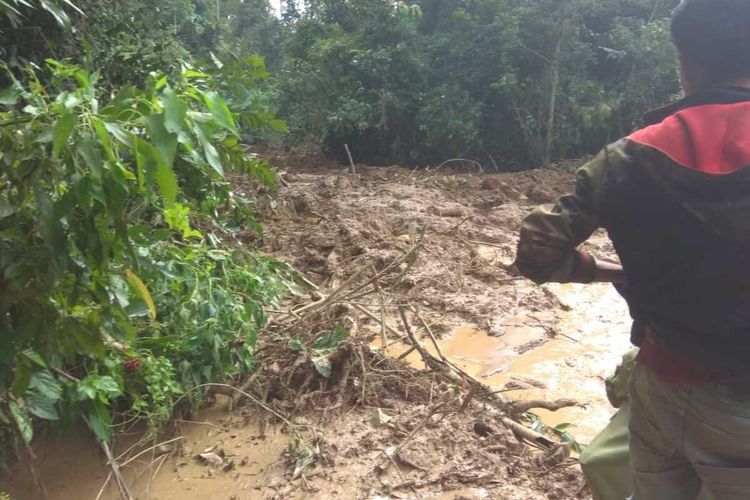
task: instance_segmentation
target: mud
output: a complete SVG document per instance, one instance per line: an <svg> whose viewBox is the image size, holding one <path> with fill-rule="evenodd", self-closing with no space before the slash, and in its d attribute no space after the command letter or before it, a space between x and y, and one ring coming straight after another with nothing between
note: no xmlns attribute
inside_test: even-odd
<svg viewBox="0 0 750 500"><path fill-rule="evenodd" d="M540 203L551 203L574 188L573 173L542 169L523 173L416 172L397 167L381 168L359 167L356 176L329 164L312 161L290 167L276 205L267 213L265 248L304 272L323 289L331 289L356 270L362 256L384 260L403 251L424 230L425 248L405 279L393 292L402 301L420 304L422 314L440 337L444 353L460 366L497 390L504 389L513 379L530 379L545 387L509 391L509 397L528 399L574 398L583 406L557 412L537 411L549 424L573 423L573 434L584 444L607 424L612 412L603 389L603 381L612 371L629 345L629 316L624 302L610 285L536 285L515 275L512 267L521 219ZM614 250L604 232L596 232L583 248L601 258L615 259ZM414 367L425 367L415 351L405 359ZM388 353L397 357L409 347L403 344L390 346ZM380 305L372 297L366 305L376 311ZM374 337L372 347L382 346L381 339ZM375 324L369 325L374 333L381 329ZM399 330L397 317L390 324Z"/></svg>
<svg viewBox="0 0 750 500"><path fill-rule="evenodd" d="M305 359L287 349L289 333L277 326L264 337L269 347L261 357L260 383L253 388L274 410L293 418L293 426L267 425L269 414L248 401L228 409L224 399L164 439L183 436L169 452L146 453L124 470L139 498L295 499L312 498L568 499L589 497L575 460L524 446L502 423L498 411L427 371L417 353L405 357L406 365L391 360L408 349L392 332L405 333L395 309L400 304L412 305L436 335L442 352L477 379L514 399L573 398L583 405L553 413L535 410L548 424L573 423L576 439L586 443L606 422L611 412L604 396L603 382L627 346L627 315L619 298L608 286L535 285L516 276L512 266L520 221L536 204L550 202L573 188L572 173L546 170L512 174L414 171L398 167L358 167L356 175L317 159L275 159L282 166L280 192L255 207L266 231L260 240L252 233L238 235L238 241L258 243L273 256L288 262L317 287L317 291L297 291L279 310L306 304L317 293L330 293L366 265L378 270L421 240L418 258L403 264L400 272L383 280L381 294L370 294L302 325L311 336L338 320L349 327L354 343L334 354L333 373L328 381L316 375ZM109 473L94 443L80 435L75 440L38 442L36 472L51 499L95 498ZM0 487L18 499L43 498L22 462L12 478L0 478ZM586 247L600 258L614 254L605 234L596 234ZM382 328L377 322L357 314L353 306L364 308L385 319L387 349L383 349ZM407 318L431 351L435 352L415 316ZM299 475L293 473L308 450L315 459ZM236 181L236 194L252 196L256 188ZM119 498L111 484L103 490L101 498ZM216 464L195 458L202 453L220 457ZM133 444L125 440L118 444L117 455Z"/></svg>
<svg viewBox="0 0 750 500"><path fill-rule="evenodd" d="M264 429L247 418L247 411L228 411L226 398L219 398L216 404L198 413L189 421L176 421L169 432L155 439L144 442L144 433L137 427L118 437L112 445L113 456L124 465L121 472L135 498L161 500L261 498L260 490L274 478L283 477L286 468L283 454L290 440L278 427ZM105 460L90 432L81 425L65 440L48 436L36 441L33 450L38 459L32 461L27 454L10 474L0 477L0 488L18 500L52 499L57 500L120 499L120 494L110 476ZM221 462L209 463L199 458L200 453L211 453L221 458ZM34 475L38 477L42 487L37 486Z"/></svg>

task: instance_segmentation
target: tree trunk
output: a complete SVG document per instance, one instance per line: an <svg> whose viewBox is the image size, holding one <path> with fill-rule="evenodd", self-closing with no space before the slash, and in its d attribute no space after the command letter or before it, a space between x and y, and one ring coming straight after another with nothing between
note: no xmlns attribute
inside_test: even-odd
<svg viewBox="0 0 750 500"><path fill-rule="evenodd" d="M562 51L563 39L565 35L565 29L562 29L556 44L554 54L551 63L550 71L551 75L549 103L544 142L542 148L540 161L545 167L551 163L551 159L555 138L555 126L557 99L559 93L560 81L560 62Z"/></svg>

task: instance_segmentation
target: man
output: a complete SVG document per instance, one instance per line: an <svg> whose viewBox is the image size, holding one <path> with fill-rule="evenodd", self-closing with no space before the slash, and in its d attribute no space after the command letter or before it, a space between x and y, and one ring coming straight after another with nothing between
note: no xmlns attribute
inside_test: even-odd
<svg viewBox="0 0 750 500"><path fill-rule="evenodd" d="M635 500L694 500L702 486L718 499L750 499L750 0L684 0L673 14L672 36L679 53L686 98L646 117L651 125L605 148L596 159L578 171L575 194L561 198L552 209L539 208L523 222L516 263L521 273L537 282L610 282L622 284L633 318L632 340L640 349L630 383L630 450ZM607 229L623 266L601 262L575 248L600 227Z"/></svg>
<svg viewBox="0 0 750 500"><path fill-rule="evenodd" d="M634 347L625 354L613 375L605 381L608 400L617 410L606 427L587 445L580 455L580 463L594 500L606 500L630 498L633 491L631 472L629 462L628 431L628 423L630 416L630 405L628 389L628 381L634 365L638 349ZM704 489L697 500L716 500Z"/></svg>

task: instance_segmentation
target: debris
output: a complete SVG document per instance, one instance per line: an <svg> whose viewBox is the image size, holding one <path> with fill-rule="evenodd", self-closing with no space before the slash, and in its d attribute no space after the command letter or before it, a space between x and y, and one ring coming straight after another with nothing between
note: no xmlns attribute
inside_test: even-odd
<svg viewBox="0 0 750 500"><path fill-rule="evenodd" d="M197 454L196 458L201 461L207 464L215 467L219 467L223 465L224 461L222 457L215 453L211 452Z"/></svg>

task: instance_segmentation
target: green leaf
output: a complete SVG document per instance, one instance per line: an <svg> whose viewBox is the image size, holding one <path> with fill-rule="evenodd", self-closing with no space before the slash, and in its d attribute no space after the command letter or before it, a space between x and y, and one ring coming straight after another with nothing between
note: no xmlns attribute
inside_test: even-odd
<svg viewBox="0 0 750 500"><path fill-rule="evenodd" d="M167 165L172 165L176 154L178 142L176 134L171 133L166 129L165 122L165 113L146 117L146 124L152 141L162 156Z"/></svg>
<svg viewBox="0 0 750 500"><path fill-rule="evenodd" d="M17 104L22 94L23 90L19 82L14 81L12 85L0 92L0 105L13 106Z"/></svg>
<svg viewBox="0 0 750 500"><path fill-rule="evenodd" d="M112 417L106 405L98 401L94 401L90 412L88 412L86 419L87 423L98 439L101 441L107 442L111 440L112 436Z"/></svg>
<svg viewBox="0 0 750 500"><path fill-rule="evenodd" d="M40 0L40 4L43 9L52 14L59 26L65 29L69 29L71 25L69 16L65 12L61 7L54 2L52 2L45 0Z"/></svg>
<svg viewBox="0 0 750 500"><path fill-rule="evenodd" d="M30 348L28 348L22 351L22 355L39 366L43 368L47 368L47 365L41 356L37 352Z"/></svg>
<svg viewBox="0 0 750 500"><path fill-rule="evenodd" d="M87 138L80 141L76 144L76 150L83 160L87 167L99 177L102 175L102 167L103 163L98 144L96 141L90 138Z"/></svg>
<svg viewBox="0 0 750 500"><path fill-rule="evenodd" d="M121 391L119 386L115 380L110 376L103 376L91 374L80 381L77 387L78 394L80 399L98 400L103 402L117 397L121 395Z"/></svg>
<svg viewBox="0 0 750 500"><path fill-rule="evenodd" d="M268 123L269 126L272 130L280 132L288 132L288 127L287 123L283 120L277 119L271 119Z"/></svg>
<svg viewBox="0 0 750 500"><path fill-rule="evenodd" d="M186 239L191 237L202 238L202 234L190 227L189 214L189 208L177 203L175 203L164 210L165 221L171 229L179 230Z"/></svg>
<svg viewBox="0 0 750 500"><path fill-rule="evenodd" d="M23 360L19 360L20 362L16 364L13 374L13 382L11 388L11 392L14 396L21 397L28 390L31 380L32 372L28 362L24 362Z"/></svg>
<svg viewBox="0 0 750 500"><path fill-rule="evenodd" d="M36 372L31 376L29 387L53 401L59 400L62 394L62 386L57 380L51 372L47 370Z"/></svg>
<svg viewBox="0 0 750 500"><path fill-rule="evenodd" d="M5 218L17 212L20 209L16 206L12 205L4 200L0 200L0 219Z"/></svg>
<svg viewBox="0 0 750 500"><path fill-rule="evenodd" d="M211 142L209 135L202 125L196 121L194 124L194 131L204 151L206 160L213 169L222 176L224 176L224 169L218 152Z"/></svg>
<svg viewBox="0 0 750 500"><path fill-rule="evenodd" d="M136 147L136 158L140 169L146 173L147 179L154 179L157 183L159 187L160 193L165 202L165 207L170 207L176 203L177 195L179 189L177 178L173 170L164 160L160 152L151 144L141 139L136 137L134 143Z"/></svg>
<svg viewBox="0 0 750 500"><path fill-rule="evenodd" d="M213 91L208 91L203 94L205 102L210 111L217 123L237 136L239 135L239 132L233 116L223 98Z"/></svg>
<svg viewBox="0 0 750 500"><path fill-rule="evenodd" d="M43 395L33 394L26 397L26 401L30 412L37 417L47 420L59 420L59 415L55 407L55 400L50 399Z"/></svg>
<svg viewBox="0 0 750 500"><path fill-rule="evenodd" d="M188 109L186 104L181 100L170 86L166 86L163 92L164 122L165 129L172 133L178 133L183 127L184 122Z"/></svg>
<svg viewBox="0 0 750 500"><path fill-rule="evenodd" d="M69 138L78 120L77 116L69 110L65 110L56 123L54 127L53 150L53 154L55 157L59 157L61 152L66 145Z"/></svg>
<svg viewBox="0 0 750 500"><path fill-rule="evenodd" d="M295 468L293 474L293 479L298 478L306 468L314 462L317 454L315 449L314 449L309 446L307 446L299 452L295 464Z"/></svg>
<svg viewBox="0 0 750 500"><path fill-rule="evenodd" d="M15 401L9 401L9 408L18 429L23 439L27 444L31 443L33 436L33 429L32 422L27 412Z"/></svg>
<svg viewBox="0 0 750 500"><path fill-rule="evenodd" d="M129 294L130 292L128 284L124 278L118 275L111 275L109 278L109 290L113 297L122 309L126 308L129 304Z"/></svg>
<svg viewBox="0 0 750 500"><path fill-rule="evenodd" d="M347 337L348 334L347 329L340 325L336 325L332 331L324 333L314 341L311 347L314 351L321 353L330 353L335 351L343 340Z"/></svg>
<svg viewBox="0 0 750 500"><path fill-rule="evenodd" d="M105 128L113 137L123 144L128 146L132 146L133 140L133 135L125 130L118 124L110 122L102 122ZM101 136L101 135L97 129L97 133Z"/></svg>

